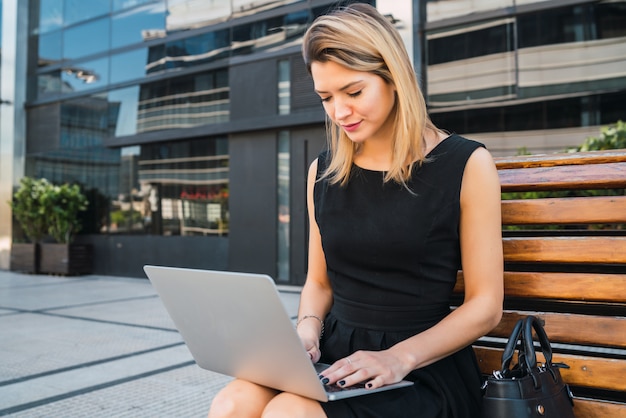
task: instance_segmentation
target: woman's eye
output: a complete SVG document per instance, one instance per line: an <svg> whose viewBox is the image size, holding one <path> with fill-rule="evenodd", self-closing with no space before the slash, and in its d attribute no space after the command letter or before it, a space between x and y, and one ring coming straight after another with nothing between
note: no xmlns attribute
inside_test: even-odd
<svg viewBox="0 0 626 418"><path fill-rule="evenodd" d="M362 90L359 90L359 91L352 93L349 94L350 97L355 98L353 97L357 97L361 94Z"/></svg>
<svg viewBox="0 0 626 418"><path fill-rule="evenodd" d="M321 97L320 99L322 103L324 103L329 102L331 98L329 97Z"/></svg>

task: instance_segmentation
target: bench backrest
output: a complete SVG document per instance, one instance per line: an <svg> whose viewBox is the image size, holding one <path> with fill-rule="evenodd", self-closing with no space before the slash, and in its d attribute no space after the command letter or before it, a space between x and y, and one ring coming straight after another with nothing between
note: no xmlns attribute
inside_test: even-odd
<svg viewBox="0 0 626 418"><path fill-rule="evenodd" d="M626 194L626 150L513 157L496 159L503 195L502 207L503 241L505 264L505 311L501 324L486 337L476 343L475 348L483 372L487 375L500 368L502 347L518 318L531 314L540 318L553 345L554 361L566 363L570 368L561 370L564 379L570 386L575 396L575 413L578 418L609 418L626 417ZM463 291L462 271L455 289L460 298Z"/></svg>

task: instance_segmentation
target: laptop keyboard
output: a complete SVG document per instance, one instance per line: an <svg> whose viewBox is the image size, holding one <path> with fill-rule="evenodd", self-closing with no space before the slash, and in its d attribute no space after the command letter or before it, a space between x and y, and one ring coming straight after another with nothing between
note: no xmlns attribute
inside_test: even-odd
<svg viewBox="0 0 626 418"><path fill-rule="evenodd" d="M359 383L348 387L341 387L335 384L333 385L324 385L325 391L329 393L333 393L352 390L357 389L361 389L365 388L365 383ZM320 373L324 370L329 367L329 364L317 363L314 365L317 373Z"/></svg>
<svg viewBox="0 0 626 418"><path fill-rule="evenodd" d="M357 389L361 389L365 388L365 384L364 383L360 383L347 387L341 387L335 384L336 385L325 385L324 387L326 392L331 393L346 391Z"/></svg>

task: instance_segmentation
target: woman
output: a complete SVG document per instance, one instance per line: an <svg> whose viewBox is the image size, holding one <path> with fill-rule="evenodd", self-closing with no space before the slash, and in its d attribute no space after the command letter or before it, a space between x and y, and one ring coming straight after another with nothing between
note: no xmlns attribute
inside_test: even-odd
<svg viewBox="0 0 626 418"><path fill-rule="evenodd" d="M424 417L480 417L481 377L470 345L500 322L503 296L499 181L492 158L481 144L438 130L430 120L403 42L391 24L370 5L354 4L318 18L304 36L303 55L328 118L329 150L312 163L308 177L308 206L310 223L308 276L301 295L297 331L312 360L333 364L319 376L325 384L347 387L362 381L369 389L407 379L415 382L414 386L324 404L289 393L282 393L237 379L217 394L208 417ZM450 298L459 268L463 269L466 296L461 306L450 312Z"/></svg>

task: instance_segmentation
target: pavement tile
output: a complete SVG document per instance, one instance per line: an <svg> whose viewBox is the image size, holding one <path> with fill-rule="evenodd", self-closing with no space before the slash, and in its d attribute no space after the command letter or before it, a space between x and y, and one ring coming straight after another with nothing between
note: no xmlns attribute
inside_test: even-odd
<svg viewBox="0 0 626 418"><path fill-rule="evenodd" d="M100 276L94 275L68 278L64 277L29 275L0 270L0 416L21 417L205 417L214 394L233 378L204 370L196 365L155 292L147 279ZM299 297L299 288L282 287L281 298L289 315L295 320Z"/></svg>

